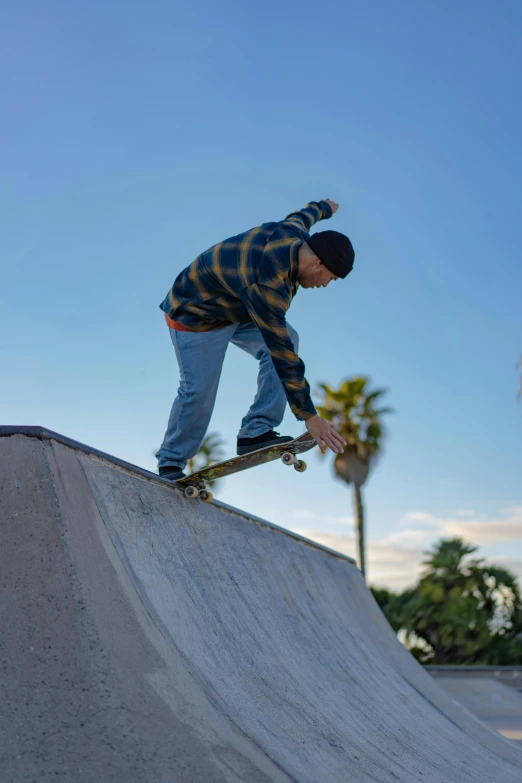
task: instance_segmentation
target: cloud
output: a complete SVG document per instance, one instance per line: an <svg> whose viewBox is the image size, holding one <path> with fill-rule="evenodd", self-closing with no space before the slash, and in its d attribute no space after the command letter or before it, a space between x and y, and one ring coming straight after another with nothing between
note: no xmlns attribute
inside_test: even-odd
<svg viewBox="0 0 522 783"><path fill-rule="evenodd" d="M408 512L399 523L400 531L391 534L385 540L390 543L415 546L420 546L434 539L458 537L478 546L506 542L522 542L522 505L503 509L495 518L481 518L473 512L468 510L460 510L456 512L454 517L440 517L424 512Z"/></svg>
<svg viewBox="0 0 522 783"><path fill-rule="evenodd" d="M407 513L403 519L401 524L406 525L411 521L419 522L419 523L431 525L435 524L435 518L431 515L425 512L413 511Z"/></svg>
<svg viewBox="0 0 522 783"><path fill-rule="evenodd" d="M422 570L426 553L438 539L459 537L472 544L487 548L478 554L489 562L507 569L517 576L522 586L522 561L510 552L509 556L488 555L487 546L493 544L522 542L522 505L504 509L495 518L481 519L470 510L458 510L453 517L440 517L421 511L409 512L398 524L399 529L380 539L369 539L367 543L367 567L369 583L374 586L385 587L397 591L402 590L416 582ZM295 528L295 532L330 548L357 559L357 543L354 535L343 533L319 531L310 525L306 528ZM301 521L329 523L316 513L305 517ZM343 527L352 520L332 517L330 523L338 524L342 521Z"/></svg>
<svg viewBox="0 0 522 783"><path fill-rule="evenodd" d="M441 526L441 534L445 537L460 537L475 544L480 545L502 542L515 541L522 541L522 523L519 521L499 521L494 523L482 522L456 523L448 522Z"/></svg>
<svg viewBox="0 0 522 783"><path fill-rule="evenodd" d="M433 533L429 530L421 530L410 528L396 533L392 533L382 541L389 545L394 545L406 548L423 548L433 539Z"/></svg>
<svg viewBox="0 0 522 783"><path fill-rule="evenodd" d="M354 558L355 550L355 538L350 535L345 535L333 533L323 533L313 530L301 528L293 528L292 531L297 534L306 538L310 538L324 546L328 547Z"/></svg>
<svg viewBox="0 0 522 783"><path fill-rule="evenodd" d="M301 521L311 521L317 518L317 514L309 510L303 509L297 509L293 511L293 516L296 520Z"/></svg>
<svg viewBox="0 0 522 783"><path fill-rule="evenodd" d="M422 560L424 559L423 550L418 548L405 548L392 544L387 540L370 540L367 545L367 567L370 584L398 591L414 583L420 574ZM324 546L357 559L357 544L354 536L350 535L333 533L325 533L303 528L294 528L293 532L312 540Z"/></svg>
<svg viewBox="0 0 522 783"><path fill-rule="evenodd" d="M522 541L522 505L502 510L498 518L488 519L471 519L464 521L457 518L434 518L439 530L439 536L446 537L460 537L477 545L513 541L511 542Z"/></svg>
<svg viewBox="0 0 522 783"><path fill-rule="evenodd" d="M354 522L354 518L349 516L328 516L323 513L319 513L306 509L295 509L292 513L292 517L298 522L312 523L314 522L324 527L339 526L345 527L346 525L353 526Z"/></svg>

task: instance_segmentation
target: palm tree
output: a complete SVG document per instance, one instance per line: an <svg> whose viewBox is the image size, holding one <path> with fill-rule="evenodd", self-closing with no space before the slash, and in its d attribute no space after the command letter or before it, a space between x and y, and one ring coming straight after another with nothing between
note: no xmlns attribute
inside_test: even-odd
<svg viewBox="0 0 522 783"><path fill-rule="evenodd" d="M519 662L522 658L520 643L520 630L522 626L522 601L516 577L505 569L486 564L483 558L471 557L478 549L459 538L442 540L435 545L423 562L425 568L417 585L389 601L387 609L392 609L395 623L405 634L406 647L423 663L444 664L483 664L496 665Z"/></svg>
<svg viewBox="0 0 522 783"><path fill-rule="evenodd" d="M204 439L197 454L192 459L188 460L187 466L188 470L188 476L215 463L220 461L225 455L223 449L224 442L219 433L208 433ZM211 486L215 485L216 480L206 482Z"/></svg>
<svg viewBox="0 0 522 783"><path fill-rule="evenodd" d="M359 565L364 578L366 574L364 512L361 489L367 478L371 467L382 449L383 429L381 418L383 414L393 412L390 408L376 408L376 402L386 393L386 389L369 390L370 378L357 376L350 379L344 379L337 390L326 384L318 384L322 394L322 405L316 406L320 415L333 423L337 430L347 442L344 453L336 455L333 463L334 475L349 485L353 483L355 515L359 555Z"/></svg>

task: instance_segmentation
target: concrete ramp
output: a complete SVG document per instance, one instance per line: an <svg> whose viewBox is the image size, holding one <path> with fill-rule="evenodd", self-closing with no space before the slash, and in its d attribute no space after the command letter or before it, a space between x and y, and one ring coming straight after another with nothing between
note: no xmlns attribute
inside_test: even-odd
<svg viewBox="0 0 522 783"><path fill-rule="evenodd" d="M517 741L522 741L522 694L513 688L496 680L482 677L443 676L437 679L438 684L454 699L468 709L484 723L500 732L504 736Z"/></svg>
<svg viewBox="0 0 522 783"><path fill-rule="evenodd" d="M71 783L350 783L521 783L522 753L519 747L491 731L452 701L398 642L351 560L234 509L190 500L157 477L39 428L0 428L0 780L4 783L61 780Z"/></svg>

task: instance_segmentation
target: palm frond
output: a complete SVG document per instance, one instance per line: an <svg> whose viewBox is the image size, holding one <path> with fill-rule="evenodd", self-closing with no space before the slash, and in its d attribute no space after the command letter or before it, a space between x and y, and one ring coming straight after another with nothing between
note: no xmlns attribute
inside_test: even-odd
<svg viewBox="0 0 522 783"><path fill-rule="evenodd" d="M374 463L381 452L384 433L382 416L394 412L390 407L376 408L375 401L380 399L388 391L384 389L370 389L370 379L364 375L342 380L337 390L323 381L317 385L317 392L320 396L320 404L315 404L319 415L332 422L347 443L344 455L337 455L334 461L334 473L347 483L367 475L369 469Z"/></svg>

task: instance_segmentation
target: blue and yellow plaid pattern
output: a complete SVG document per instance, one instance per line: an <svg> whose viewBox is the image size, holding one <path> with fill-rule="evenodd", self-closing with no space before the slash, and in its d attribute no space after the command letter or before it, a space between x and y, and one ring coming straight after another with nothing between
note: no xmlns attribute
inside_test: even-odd
<svg viewBox="0 0 522 783"><path fill-rule="evenodd" d="M292 213L283 221L267 223L225 240L202 253L180 274L160 307L168 317L194 331L209 331L226 322L239 323L253 322L261 331L293 412L298 419L304 420L316 414L305 375L305 366L295 351L286 323L286 313L298 287L298 247L309 238L309 230L317 221L331 217L333 211L325 201L308 203L302 210Z"/></svg>

